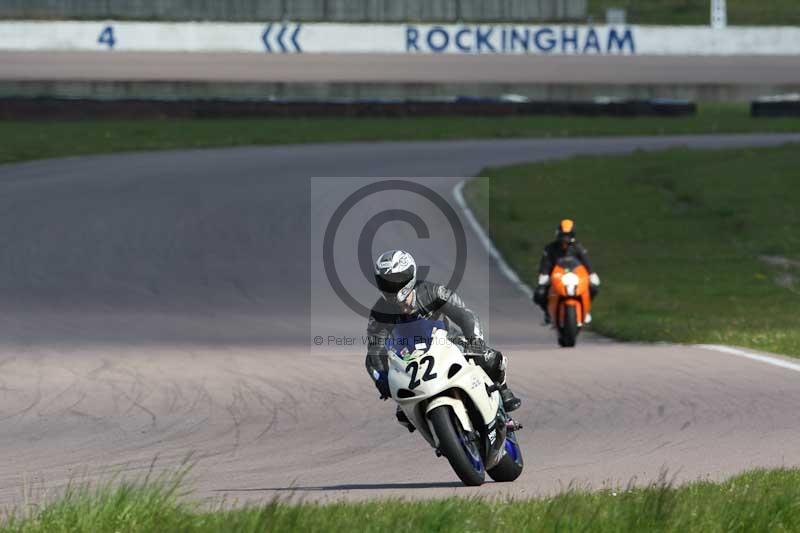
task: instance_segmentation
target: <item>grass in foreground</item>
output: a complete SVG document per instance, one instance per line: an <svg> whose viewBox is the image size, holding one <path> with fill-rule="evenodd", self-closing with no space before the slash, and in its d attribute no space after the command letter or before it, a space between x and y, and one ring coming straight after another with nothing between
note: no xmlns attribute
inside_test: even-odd
<svg viewBox="0 0 800 533"><path fill-rule="evenodd" d="M635 24L680 25L684 24L705 25L710 24L710 2L706 0L588 0L589 15L597 22L605 21L606 9L610 7L626 8L628 22ZM772 0L765 2L758 0L728 0L727 5L729 25L800 25L800 11L795 0Z"/></svg>
<svg viewBox="0 0 800 533"><path fill-rule="evenodd" d="M179 497L182 478L160 480L142 484L106 485L98 489L75 487L59 500L40 508L6 517L0 525L0 531L25 533L44 532L151 532L155 531L186 532L305 532L309 531L416 532L426 531L459 532L557 531L562 532L657 532L800 531L800 470L755 471L738 476L724 483L697 482L677 489L663 481L644 488L594 492L570 490L551 498L513 501L454 498L417 502L395 500L360 503L307 504L291 505L274 501L258 506L238 507L222 506L210 511Z"/></svg>
<svg viewBox="0 0 800 533"><path fill-rule="evenodd" d="M483 171L492 178L471 181L466 192L502 253L528 283L535 284L542 245L552 238L558 219L575 218L579 238L589 249L603 284L594 313L594 330L617 339L698 343L720 343L800 356L800 231L800 145L788 145L780 148L703 151L684 149L610 157L582 157L550 163L520 165Z"/></svg>
<svg viewBox="0 0 800 533"><path fill-rule="evenodd" d="M123 151L198 148L321 142L543 137L770 132L800 132L800 118L752 119L745 104L705 104L696 116L683 118L640 117L636 118L541 116L521 117L355 118L231 119L151 119L120 121L91 120L66 122L16 121L0 122L0 163L64 156L110 153Z"/></svg>

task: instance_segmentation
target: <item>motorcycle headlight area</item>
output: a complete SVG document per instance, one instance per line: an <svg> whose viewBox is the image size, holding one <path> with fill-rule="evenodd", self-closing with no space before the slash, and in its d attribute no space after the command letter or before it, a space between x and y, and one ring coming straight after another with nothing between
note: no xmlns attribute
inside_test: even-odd
<svg viewBox="0 0 800 533"><path fill-rule="evenodd" d="M577 275L571 272L568 272L562 276L561 280L567 291L567 295L574 296L579 283L579 279Z"/></svg>

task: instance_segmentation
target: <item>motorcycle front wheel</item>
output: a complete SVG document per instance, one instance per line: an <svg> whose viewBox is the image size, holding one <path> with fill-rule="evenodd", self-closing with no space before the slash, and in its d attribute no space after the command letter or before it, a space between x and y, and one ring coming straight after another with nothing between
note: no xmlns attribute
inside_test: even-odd
<svg viewBox="0 0 800 533"><path fill-rule="evenodd" d="M480 486L485 480L485 471L479 445L461 426L451 407L445 405L433 409L428 415L439 442L439 450L446 458L457 475L466 486Z"/></svg>
<svg viewBox="0 0 800 533"><path fill-rule="evenodd" d="M560 333L559 344L563 347L575 347L578 331L577 312L576 307L569 305L564 310L564 317L563 324L560 329Z"/></svg>

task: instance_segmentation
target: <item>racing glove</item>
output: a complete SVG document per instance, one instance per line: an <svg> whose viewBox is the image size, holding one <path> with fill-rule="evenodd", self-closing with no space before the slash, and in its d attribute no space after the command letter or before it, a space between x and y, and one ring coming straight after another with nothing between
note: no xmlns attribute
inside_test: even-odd
<svg viewBox="0 0 800 533"><path fill-rule="evenodd" d="M374 380L375 385L378 390L380 394L380 399L385 400L391 397L388 381L388 373L384 370L379 371L374 369L372 376Z"/></svg>
<svg viewBox="0 0 800 533"><path fill-rule="evenodd" d="M592 273L590 276L590 284L594 286L599 286L601 282L599 277L596 273Z"/></svg>

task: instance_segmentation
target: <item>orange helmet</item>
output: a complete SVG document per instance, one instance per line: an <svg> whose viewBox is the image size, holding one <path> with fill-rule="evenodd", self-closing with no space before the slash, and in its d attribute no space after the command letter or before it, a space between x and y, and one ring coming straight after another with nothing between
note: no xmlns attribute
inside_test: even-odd
<svg viewBox="0 0 800 533"><path fill-rule="evenodd" d="M556 235L558 240L565 246L575 242L575 224L573 220L569 219L564 219L560 221L560 222L556 231Z"/></svg>

